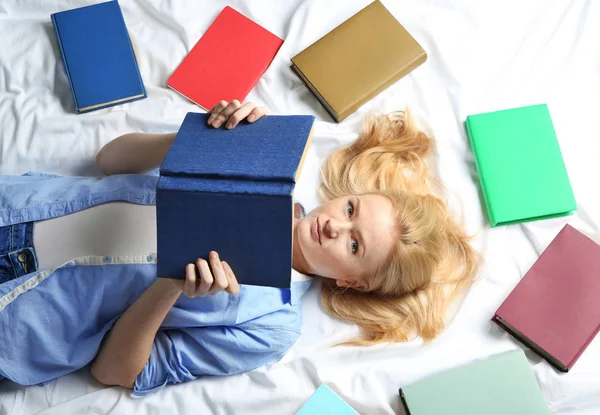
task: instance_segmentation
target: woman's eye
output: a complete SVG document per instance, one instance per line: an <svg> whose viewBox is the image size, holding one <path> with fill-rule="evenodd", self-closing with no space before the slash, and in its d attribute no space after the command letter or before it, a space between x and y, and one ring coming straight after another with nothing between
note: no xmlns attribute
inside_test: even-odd
<svg viewBox="0 0 600 415"><path fill-rule="evenodd" d="M351 243L351 245L352 253L355 254L358 250L358 244L357 242L353 240Z"/></svg>
<svg viewBox="0 0 600 415"><path fill-rule="evenodd" d="M349 203L347 209L347 213L349 218L350 217L352 216L354 211L354 207L353 207L352 203Z"/></svg>

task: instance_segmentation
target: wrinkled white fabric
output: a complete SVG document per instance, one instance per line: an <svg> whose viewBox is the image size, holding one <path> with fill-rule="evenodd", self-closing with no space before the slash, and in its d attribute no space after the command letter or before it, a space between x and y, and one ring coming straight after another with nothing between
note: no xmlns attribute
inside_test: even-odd
<svg viewBox="0 0 600 415"><path fill-rule="evenodd" d="M23 388L0 383L0 413L45 415L73 413L149 414L161 412L231 414L293 414L322 381L326 383L362 414L403 414L397 388L432 374L521 345L489 321L496 309L566 222L600 241L600 198L598 194L600 63L600 2L593 0L420 0L382 0L428 52L428 61L337 125L289 68L290 58L366 5L370 0L228 0L120 0L128 29L136 45L141 72L148 94L147 99L83 115L76 115L49 14L89 3L83 0L5 0L0 3L0 174L20 174L30 170L70 175L99 174L94 165L95 154L109 139L131 131L160 132L176 131L187 112L202 110L165 86L168 77L225 5L230 5L286 40L274 61L247 99L266 106L275 114L315 114L318 120L314 137L295 195L309 210L316 206L320 164L329 152L356 139L363 117L370 111L382 112L411 107L419 125L438 139L437 161L433 167L447 187L451 206L463 220L469 232L476 233L474 246L483 253L485 264L451 324L439 338L425 346L419 339L403 344L363 348L330 346L358 333L357 328L326 315L319 304L317 283L304 298L304 327L299 341L281 362L239 376L203 379L166 389L149 398L134 400L122 388L103 388L83 370L43 387ZM490 229L483 216L473 160L463 126L466 115L538 103L548 103L579 209L570 217ZM591 415L600 413L600 339L594 340L569 374L558 373L533 353L527 354L546 401L554 414Z"/></svg>

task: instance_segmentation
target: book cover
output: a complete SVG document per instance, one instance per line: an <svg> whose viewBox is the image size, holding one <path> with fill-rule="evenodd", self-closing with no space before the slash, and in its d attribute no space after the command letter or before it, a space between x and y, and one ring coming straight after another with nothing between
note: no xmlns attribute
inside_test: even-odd
<svg viewBox="0 0 600 415"><path fill-rule="evenodd" d="M242 102L269 66L283 43L282 39L267 30L231 7L226 6L167 81L167 85L206 110L212 109L220 100L231 101L236 99Z"/></svg>
<svg viewBox="0 0 600 415"><path fill-rule="evenodd" d="M565 165L548 108L545 104L537 105L468 116L465 123L468 137L475 160L489 222L492 227L496 226L568 215L577 207Z"/></svg>
<svg viewBox="0 0 600 415"><path fill-rule="evenodd" d="M400 389L399 393L407 415L523 415L542 415L551 414L523 351L513 350L434 375Z"/></svg>
<svg viewBox="0 0 600 415"><path fill-rule="evenodd" d="M351 17L333 30L292 58L292 69L300 78L337 122L342 121L366 102L387 88L426 61L427 55L423 49L381 2L377 0Z"/></svg>
<svg viewBox="0 0 600 415"><path fill-rule="evenodd" d="M495 313L493 321L544 358L556 368L565 372L570 370L600 329L600 245L567 224L558 234Z"/></svg>
<svg viewBox="0 0 600 415"><path fill-rule="evenodd" d="M121 9L117 1L107 2L51 14L51 16L64 66L71 88L77 113L83 113L145 98L146 93Z"/></svg>
<svg viewBox="0 0 600 415"><path fill-rule="evenodd" d="M173 143L162 164L157 189L157 221L158 277L185 278L185 266L199 258L207 258L211 250L217 251L222 259L230 264L240 284L290 288L292 261L293 191L312 137L313 116L265 116L255 123L242 123L234 129L216 129L207 125L208 114L188 113Z"/></svg>
<svg viewBox="0 0 600 415"><path fill-rule="evenodd" d="M295 415L358 415L358 412L356 411L339 396L324 384L321 384Z"/></svg>

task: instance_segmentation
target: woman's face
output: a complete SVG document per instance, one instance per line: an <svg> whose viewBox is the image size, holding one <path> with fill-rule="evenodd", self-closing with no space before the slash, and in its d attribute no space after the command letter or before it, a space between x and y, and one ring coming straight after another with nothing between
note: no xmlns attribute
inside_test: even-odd
<svg viewBox="0 0 600 415"><path fill-rule="evenodd" d="M335 199L314 209L298 222L294 236L294 246L295 265L300 264L303 272L319 275L323 277L336 279L339 286L345 286L361 289L365 287L361 277L372 272L389 257L396 241L395 220L392 203L388 197L377 194L344 197Z"/></svg>

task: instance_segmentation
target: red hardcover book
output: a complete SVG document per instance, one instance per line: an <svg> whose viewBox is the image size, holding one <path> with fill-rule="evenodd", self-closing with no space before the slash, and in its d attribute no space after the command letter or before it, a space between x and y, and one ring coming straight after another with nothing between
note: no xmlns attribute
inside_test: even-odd
<svg viewBox="0 0 600 415"><path fill-rule="evenodd" d="M273 60L282 44L283 40L227 5L222 11L167 81L168 86L207 110L211 109L222 99L228 101L235 99L243 101Z"/></svg>
<svg viewBox="0 0 600 415"><path fill-rule="evenodd" d="M559 233L499 308L492 320L545 359L559 370L566 372L570 370L600 329L600 246L568 224Z"/></svg>

